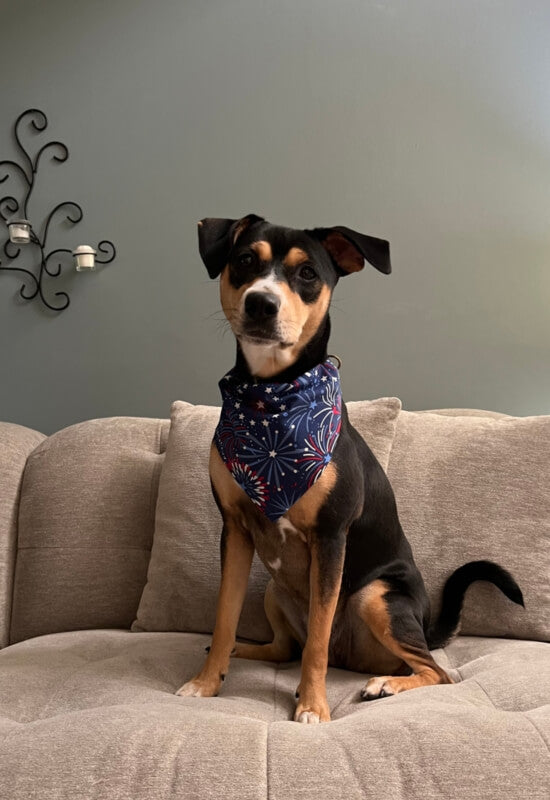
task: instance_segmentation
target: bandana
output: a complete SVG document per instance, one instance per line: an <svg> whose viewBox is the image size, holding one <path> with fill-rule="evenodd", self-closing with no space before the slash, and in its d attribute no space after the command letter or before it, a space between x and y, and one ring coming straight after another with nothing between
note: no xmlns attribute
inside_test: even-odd
<svg viewBox="0 0 550 800"><path fill-rule="evenodd" d="M320 477L329 463L341 429L341 410L342 400L338 370L330 361L326 360L290 383L242 383L232 369L219 383L223 401L220 419L214 435L215 444L226 466L238 484L269 519L275 521L284 515L288 510Z"/></svg>

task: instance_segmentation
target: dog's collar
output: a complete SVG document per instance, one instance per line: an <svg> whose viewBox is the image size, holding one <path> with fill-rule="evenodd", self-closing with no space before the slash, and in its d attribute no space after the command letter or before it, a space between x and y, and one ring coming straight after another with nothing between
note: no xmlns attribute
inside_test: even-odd
<svg viewBox="0 0 550 800"><path fill-rule="evenodd" d="M239 485L271 521L277 520L318 480L330 462L340 433L342 400L338 370L330 360L330 355L326 360L292 381L287 383L243 382L234 369L225 375L219 383L222 399L221 416L213 438L225 464Z"/></svg>

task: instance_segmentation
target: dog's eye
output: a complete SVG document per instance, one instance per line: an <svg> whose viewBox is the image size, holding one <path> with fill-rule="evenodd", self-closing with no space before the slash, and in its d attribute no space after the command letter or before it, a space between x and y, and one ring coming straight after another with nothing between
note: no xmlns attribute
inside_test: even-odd
<svg viewBox="0 0 550 800"><path fill-rule="evenodd" d="M301 278L307 281L311 281L315 279L317 275L314 269L309 265L305 265L300 268L299 274Z"/></svg>
<svg viewBox="0 0 550 800"><path fill-rule="evenodd" d="M252 253L244 252L239 255L237 259L237 263L242 266L248 266L252 264L254 259Z"/></svg>

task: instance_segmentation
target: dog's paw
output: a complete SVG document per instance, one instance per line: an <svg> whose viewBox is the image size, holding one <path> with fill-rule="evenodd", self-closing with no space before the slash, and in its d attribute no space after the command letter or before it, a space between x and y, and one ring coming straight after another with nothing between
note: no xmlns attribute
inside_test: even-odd
<svg viewBox="0 0 550 800"><path fill-rule="evenodd" d="M298 700L294 716L294 721L304 724L317 724L321 722L330 722L330 710L326 698L320 697L300 697L301 693L299 689L296 694Z"/></svg>
<svg viewBox="0 0 550 800"><path fill-rule="evenodd" d="M184 697L210 697L217 696L221 685L221 679L211 680L205 679L198 676L183 684L175 693L176 695Z"/></svg>
<svg viewBox="0 0 550 800"><path fill-rule="evenodd" d="M380 676L369 679L364 687L361 691L361 699L368 701L391 696L397 693L395 689L392 685L393 680L391 676Z"/></svg>
<svg viewBox="0 0 550 800"><path fill-rule="evenodd" d="M312 710L301 710L297 709L294 716L294 721L304 724L317 724L323 721L330 721L330 716L326 719L322 719L320 714L316 711Z"/></svg>

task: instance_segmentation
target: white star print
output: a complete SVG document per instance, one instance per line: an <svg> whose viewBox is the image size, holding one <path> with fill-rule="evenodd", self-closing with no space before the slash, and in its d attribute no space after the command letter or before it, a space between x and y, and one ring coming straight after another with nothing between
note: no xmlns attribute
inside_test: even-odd
<svg viewBox="0 0 550 800"><path fill-rule="evenodd" d="M273 458L275 458L277 454L275 450L271 450L269 453L269 456Z"/></svg>
<svg viewBox="0 0 550 800"><path fill-rule="evenodd" d="M257 408L260 409L264 409L265 407L264 402L262 401L258 401L257 404Z"/></svg>

